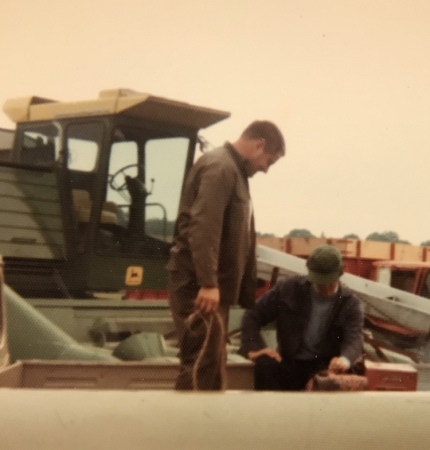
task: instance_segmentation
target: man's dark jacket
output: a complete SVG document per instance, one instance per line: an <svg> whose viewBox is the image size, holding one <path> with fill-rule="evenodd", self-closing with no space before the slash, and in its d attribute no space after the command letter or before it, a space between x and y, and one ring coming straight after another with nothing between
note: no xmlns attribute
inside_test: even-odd
<svg viewBox="0 0 430 450"><path fill-rule="evenodd" d="M202 155L189 172L182 194L177 223L177 232L167 268L172 272L182 272L181 283L188 279L192 282L195 278L200 287L218 287L220 290L221 304L228 305L239 303L244 307L252 307L255 302L256 274L255 243L255 232L251 201L244 161L229 143ZM178 288L182 286L172 286L172 290Z"/></svg>
<svg viewBox="0 0 430 450"><path fill-rule="evenodd" d="M253 309L245 312L242 321L242 343L240 352L245 356L250 352L267 347L261 338L260 329L271 322L276 322L278 350L283 359L294 359L300 348L311 310L311 293L313 288L306 276L294 276L280 282L260 298ZM340 284L334 299L330 299L333 303L330 315L322 343L321 359L329 361L333 356L345 356L352 363L362 354L362 339L363 313L358 298L345 286Z"/></svg>

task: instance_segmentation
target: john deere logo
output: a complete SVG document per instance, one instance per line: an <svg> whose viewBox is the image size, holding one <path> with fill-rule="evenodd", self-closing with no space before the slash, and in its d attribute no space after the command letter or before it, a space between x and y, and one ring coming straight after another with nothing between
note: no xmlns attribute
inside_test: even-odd
<svg viewBox="0 0 430 450"><path fill-rule="evenodd" d="M143 280L144 268L140 266L129 266L126 271L125 282L126 285L131 286L137 286L142 284Z"/></svg>

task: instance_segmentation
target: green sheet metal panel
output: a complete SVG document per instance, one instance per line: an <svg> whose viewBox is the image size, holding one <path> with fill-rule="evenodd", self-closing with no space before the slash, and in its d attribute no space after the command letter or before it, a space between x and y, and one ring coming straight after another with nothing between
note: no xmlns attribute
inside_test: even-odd
<svg viewBox="0 0 430 450"><path fill-rule="evenodd" d="M77 342L63 330L51 322L8 286L4 284L1 298L6 302L7 314L7 328L8 344L11 363L18 360L31 359L70 360L116 361L109 351L90 346L85 346Z"/></svg>
<svg viewBox="0 0 430 450"><path fill-rule="evenodd" d="M0 166L0 253L7 257L18 257L48 259L60 259L65 257L66 250L60 202L57 185L56 174L51 171L43 171L29 170L24 168Z"/></svg>
<svg viewBox="0 0 430 450"><path fill-rule="evenodd" d="M97 254L91 254L78 260L74 266L70 260L68 267L68 272L64 273L64 277L80 278L84 274L88 282L88 289L94 291L116 291L120 289L130 288L143 289L167 289L167 272L166 270L167 258L146 258L144 254L140 257L121 258ZM128 271L130 267L138 267L143 268L142 284L137 285L127 285L126 280Z"/></svg>

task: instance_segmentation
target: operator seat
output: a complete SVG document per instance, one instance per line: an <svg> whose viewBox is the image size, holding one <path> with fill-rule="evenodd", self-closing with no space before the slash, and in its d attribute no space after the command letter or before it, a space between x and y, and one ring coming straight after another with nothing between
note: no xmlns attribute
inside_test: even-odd
<svg viewBox="0 0 430 450"><path fill-rule="evenodd" d="M77 217L79 223L88 223L90 219L91 210L92 206L92 202L88 191L84 189L73 189L72 192L73 206L76 213ZM117 211L117 207L115 203L111 201L106 201L103 205L101 216L101 224L108 224L118 225Z"/></svg>

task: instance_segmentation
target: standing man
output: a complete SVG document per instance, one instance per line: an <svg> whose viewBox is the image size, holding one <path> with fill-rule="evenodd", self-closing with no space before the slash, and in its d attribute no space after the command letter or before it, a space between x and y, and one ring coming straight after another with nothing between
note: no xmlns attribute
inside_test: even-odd
<svg viewBox="0 0 430 450"><path fill-rule="evenodd" d="M338 373L348 371L354 362L362 353L362 339L363 313L358 299L347 287L340 283L339 279L343 272L342 257L335 247L323 245L313 251L307 261L308 275L287 278L277 284L259 299L253 309L245 312L242 321L241 349L240 353L255 362L254 373L254 386L256 390L303 390L308 380L317 372L324 369ZM278 349L267 348L260 335L261 327L275 321Z"/></svg>
<svg viewBox="0 0 430 450"><path fill-rule="evenodd" d="M177 222L177 232L167 268L169 272L169 294L170 306L179 338L181 363L180 372L176 382L176 390L200 389L205 390L219 390L223 388L223 374L225 370L225 348L229 306L239 302L242 307L250 307L254 304L256 279L255 234L253 214L248 182L248 178L260 171L265 172L285 153L284 139L279 129L270 121L255 121L248 126L236 142L225 145L201 156L189 172L183 189Z"/></svg>

